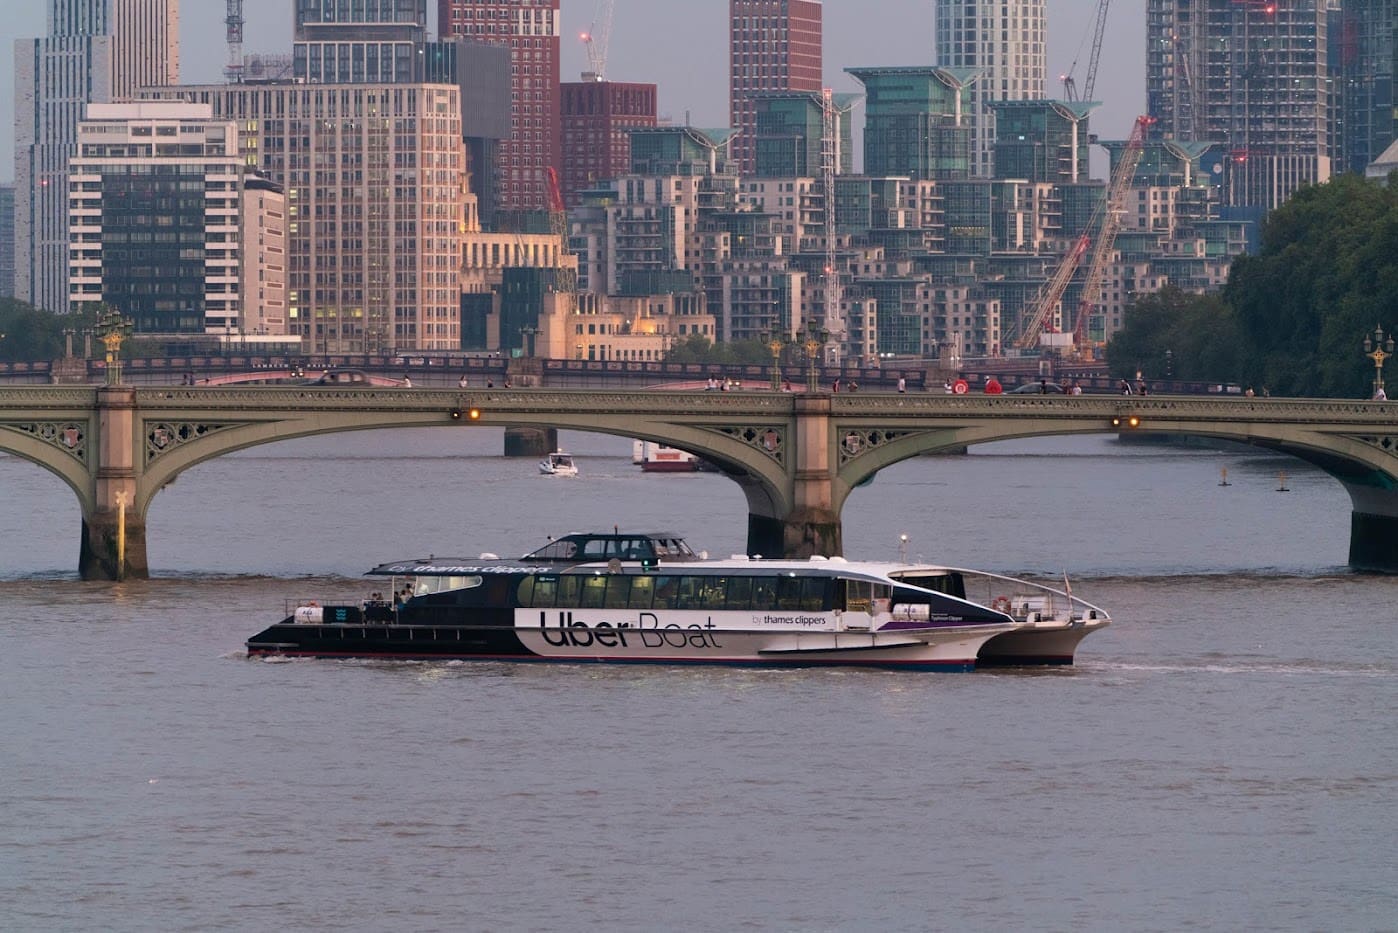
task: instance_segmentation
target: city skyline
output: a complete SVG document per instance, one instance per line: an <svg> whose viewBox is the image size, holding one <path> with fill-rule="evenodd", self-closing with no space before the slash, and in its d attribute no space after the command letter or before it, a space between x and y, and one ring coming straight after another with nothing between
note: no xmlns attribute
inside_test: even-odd
<svg viewBox="0 0 1398 933"><path fill-rule="evenodd" d="M658 83L661 119L707 127L728 126L727 3L698 4L669 0L640 4L632 0L617 0L608 58L607 78L625 82ZM859 84L842 70L848 66L897 66L934 64L932 0L877 0L878 16L871 17L868 5L826 1L824 16L824 79L836 92L859 92ZM1145 102L1144 47L1145 26L1143 10L1113 10L1109 17L1097 85L1104 105L1092 117L1093 131L1105 139L1124 138ZM226 56L223 2L186 0L181 6L181 82L187 84L221 82ZM1080 84L1086 69L1095 4L1076 0L1047 0L1048 41L1046 94L1062 96L1058 76L1077 60L1076 76ZM46 34L44 7L36 3L14 11L0 23L0 46L6 54L0 67L0 184L14 179L14 40ZM292 4L286 0L245 0L244 53L290 54L292 43ZM574 82L587 66L586 50L577 36L590 25L596 4L579 0L562 0L561 80ZM665 34L684 38L672 44L656 41ZM922 24L920 28L889 28L890 23ZM435 15L429 10L429 33L436 35ZM864 123L860 107L853 118L857 127Z"/></svg>

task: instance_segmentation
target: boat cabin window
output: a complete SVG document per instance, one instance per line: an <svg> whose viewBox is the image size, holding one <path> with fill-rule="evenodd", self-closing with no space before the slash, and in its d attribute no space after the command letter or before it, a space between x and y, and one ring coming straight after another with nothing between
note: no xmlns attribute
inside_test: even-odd
<svg viewBox="0 0 1398 933"><path fill-rule="evenodd" d="M584 542L579 557L586 561L601 561L613 558L632 561L651 557L654 551L649 540L643 537L633 538L611 538L592 538Z"/></svg>
<svg viewBox="0 0 1398 933"><path fill-rule="evenodd" d="M571 560L576 559L578 549L576 541L568 539L561 539L553 542L525 556L547 560Z"/></svg>
<svg viewBox="0 0 1398 933"><path fill-rule="evenodd" d="M825 577L747 576L586 574L551 574L526 576L517 587L520 606L598 608L641 610L739 611L760 610L823 612L833 608L846 582ZM887 593L887 587L864 583L862 591ZM841 604L848 605L848 597L840 596Z"/></svg>
<svg viewBox="0 0 1398 933"><path fill-rule="evenodd" d="M908 584L948 595L962 599L966 598L965 584L963 574L955 572L945 572L943 573L911 574L899 574L898 579Z"/></svg>
<svg viewBox="0 0 1398 933"><path fill-rule="evenodd" d="M844 585L843 604L846 611L866 613L875 611L875 601L890 599L892 588L888 584L875 581L856 579L847 579L839 582Z"/></svg>
<svg viewBox="0 0 1398 933"><path fill-rule="evenodd" d="M583 579L581 591L581 598L579 604L581 608L601 608L604 604L608 578L604 576L591 576Z"/></svg>
<svg viewBox="0 0 1398 933"><path fill-rule="evenodd" d="M474 588L482 585L482 577L478 575L463 576L418 576L412 586L413 595L418 596Z"/></svg>
<svg viewBox="0 0 1398 933"><path fill-rule="evenodd" d="M634 609L651 609L655 580L650 576L637 576L629 578L631 583L627 602L627 608Z"/></svg>
<svg viewBox="0 0 1398 933"><path fill-rule="evenodd" d="M752 607L753 578L746 576L728 577L726 592L726 605L735 609Z"/></svg>

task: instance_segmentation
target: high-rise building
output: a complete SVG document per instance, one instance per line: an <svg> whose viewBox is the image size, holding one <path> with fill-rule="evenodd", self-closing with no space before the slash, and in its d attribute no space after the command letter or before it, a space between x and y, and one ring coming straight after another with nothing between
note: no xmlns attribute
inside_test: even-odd
<svg viewBox="0 0 1398 933"><path fill-rule="evenodd" d="M917 179L965 179L971 175L973 134L967 111L968 89L974 88L975 72L956 69L914 66L894 67L846 68L847 72L860 81L866 88L866 121L864 137L864 172L874 177L901 176Z"/></svg>
<svg viewBox="0 0 1398 933"><path fill-rule="evenodd" d="M400 83L423 80L423 50L426 34L427 0L364 0L351 4L338 0L298 0L294 13L293 69L296 78L317 83Z"/></svg>
<svg viewBox="0 0 1398 933"><path fill-rule="evenodd" d="M1002 179L1022 179L1027 181L1066 184L1088 181L1089 136L1088 115L1095 107L1093 103L1050 100L1032 101L996 101L989 104L997 125L993 178Z"/></svg>
<svg viewBox="0 0 1398 933"><path fill-rule="evenodd" d="M1394 106L1395 38L1398 28L1394 0L1346 0L1339 10L1331 10L1330 59L1333 85L1338 91L1334 99L1332 151L1335 169L1362 173L1398 136Z"/></svg>
<svg viewBox="0 0 1398 933"><path fill-rule="evenodd" d="M1303 185L1324 182L1330 177L1327 64L1327 3L1277 3L1248 0L1149 0L1147 10L1147 111L1156 119L1150 130L1151 139L1221 143L1229 154L1218 166L1224 206L1272 210Z"/></svg>
<svg viewBox="0 0 1398 933"><path fill-rule="evenodd" d="M754 152L754 168L749 174L761 177L796 177L821 178L824 166L827 103L823 94L800 92L773 92L755 95ZM851 111L858 100L858 95L841 94L831 96L829 104L833 135L832 168L837 175L853 171L853 152Z"/></svg>
<svg viewBox="0 0 1398 933"><path fill-rule="evenodd" d="M598 182L614 179L630 171L630 129L657 126L657 88L655 84L584 81L561 85L562 152L561 187L566 204L576 205L578 192Z"/></svg>
<svg viewBox="0 0 1398 933"><path fill-rule="evenodd" d="M993 172L995 117L987 105L993 101L1032 100L1045 97L1046 63L1046 0L939 0L935 5L935 52L937 64L948 69L979 71L979 76L970 85L969 116L972 174L988 178Z"/></svg>
<svg viewBox="0 0 1398 933"><path fill-rule="evenodd" d="M0 298L9 298L15 296L15 187L11 185L0 185Z"/></svg>
<svg viewBox="0 0 1398 933"><path fill-rule="evenodd" d="M454 84L309 84L281 83L177 87L164 92L211 105L215 116L238 124L242 162L259 169L285 187L288 230L287 325L312 352L387 352L398 349L459 349L464 165L460 92Z"/></svg>
<svg viewBox="0 0 1398 933"><path fill-rule="evenodd" d="M561 169L560 84L560 0L438 0L438 33L442 40L458 37L508 47L511 54L511 134L498 145L495 172L499 207L506 210L536 210L546 207L548 199L548 168Z"/></svg>
<svg viewBox="0 0 1398 933"><path fill-rule="evenodd" d="M740 174L747 175L754 171L756 160L756 95L766 92L806 92L820 94L822 90L822 4L816 0L730 0L729 30L730 126L738 132L733 141L733 156Z"/></svg>
<svg viewBox="0 0 1398 933"><path fill-rule="evenodd" d="M178 102L91 104L78 128L78 151L70 163L69 217L70 255L70 302L74 311L110 305L133 321L136 331L151 333L232 333L239 327L242 177L238 160L237 128L232 121L213 119L210 106Z"/></svg>
<svg viewBox="0 0 1398 933"><path fill-rule="evenodd" d="M178 82L178 0L50 0L48 7L49 36L15 42L16 296L39 307L59 312L66 309L68 295L67 176L69 159L76 153L76 131L87 102L105 102L130 96L137 87L170 85Z"/></svg>

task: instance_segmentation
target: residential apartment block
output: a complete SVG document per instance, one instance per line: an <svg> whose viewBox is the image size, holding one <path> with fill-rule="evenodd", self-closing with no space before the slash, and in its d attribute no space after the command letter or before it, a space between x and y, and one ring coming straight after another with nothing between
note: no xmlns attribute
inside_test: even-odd
<svg viewBox="0 0 1398 933"><path fill-rule="evenodd" d="M511 62L510 135L499 143L494 169L499 208L512 211L544 209L548 202L548 169L561 170L562 162L559 92L560 78L560 0L438 0L438 35L443 41L457 37L509 48Z"/></svg>
<svg viewBox="0 0 1398 933"><path fill-rule="evenodd" d="M1147 111L1155 120L1150 133L1151 139L1220 144L1228 154L1211 169L1219 176L1224 206L1269 211L1281 205L1300 186L1327 181L1331 174L1330 117L1331 94L1327 78L1328 20L1327 3L1269 3L1234 0L1147 0Z"/></svg>
<svg viewBox="0 0 1398 933"><path fill-rule="evenodd" d="M49 36L17 40L14 47L15 89L15 176L16 296L52 312L66 309L68 297L68 163L76 151L78 126L88 102L106 102L130 96L137 88L173 84L178 81L178 0L48 0Z"/></svg>
<svg viewBox="0 0 1398 933"><path fill-rule="evenodd" d="M285 186L288 218L288 326L311 352L388 352L399 349L458 349L461 345L460 323L462 235L466 169L462 137L460 91L454 84L364 84L322 85L277 83L181 87L165 91L212 107L214 116L238 124L240 160Z"/></svg>
<svg viewBox="0 0 1398 933"><path fill-rule="evenodd" d="M106 305L122 312L140 333L220 334L241 330L243 177L238 158L237 127L229 120L214 120L209 105L168 102L90 104L77 132L78 150L69 167L70 306L74 311L92 311ZM256 225L273 223L274 206Z"/></svg>
<svg viewBox="0 0 1398 933"><path fill-rule="evenodd" d="M559 175L562 195L567 206L575 206L579 200L579 192L595 184L615 178L628 172L630 167L630 129L657 126L657 86L652 84L599 81L566 82L560 88L562 140L562 157Z"/></svg>
<svg viewBox="0 0 1398 933"><path fill-rule="evenodd" d="M800 92L820 94L823 88L822 4L816 0L729 0L729 27L730 127L736 131L732 156L740 175L752 174L756 167L756 95L773 92Z"/></svg>
<svg viewBox="0 0 1398 933"><path fill-rule="evenodd" d="M938 66L966 76L975 73L975 80L969 83L968 115L971 172L980 178L992 175L996 126L995 114L989 106L992 102L1044 99L1045 95L1047 41L1045 0L941 0L935 4L934 56Z"/></svg>

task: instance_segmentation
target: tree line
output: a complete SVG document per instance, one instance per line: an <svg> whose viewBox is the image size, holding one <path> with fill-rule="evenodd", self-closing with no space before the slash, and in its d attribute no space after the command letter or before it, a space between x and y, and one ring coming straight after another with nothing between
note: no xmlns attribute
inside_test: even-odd
<svg viewBox="0 0 1398 933"><path fill-rule="evenodd" d="M1368 398L1375 372L1373 361L1365 358L1363 342L1380 325L1388 335L1398 324L1398 184L1392 175L1388 185L1348 173L1321 185L1304 188L1264 219L1259 252L1235 259L1225 288L1216 295L1193 295L1172 287L1137 299L1125 316L1124 327L1107 343L1106 358L1114 376L1130 379L1138 369L1149 379L1165 378L1168 370L1175 379L1250 385L1275 395Z"/></svg>

